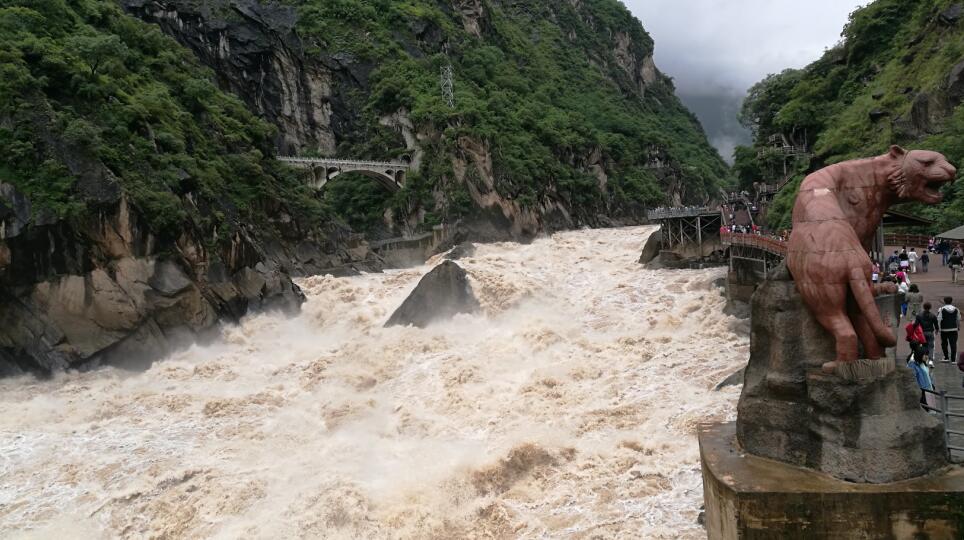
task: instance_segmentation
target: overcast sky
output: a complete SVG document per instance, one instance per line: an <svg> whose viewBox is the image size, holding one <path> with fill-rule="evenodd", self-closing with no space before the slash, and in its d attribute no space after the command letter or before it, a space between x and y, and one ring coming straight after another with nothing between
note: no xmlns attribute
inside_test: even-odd
<svg viewBox="0 0 964 540"><path fill-rule="evenodd" d="M655 60L661 71L673 77L680 97L701 119L712 141L727 159L735 142L745 142L746 134L741 134L733 119L740 99L749 87L767 75L790 67L799 68L817 59L825 50L837 43L850 12L869 0L623 0L655 40Z"/></svg>

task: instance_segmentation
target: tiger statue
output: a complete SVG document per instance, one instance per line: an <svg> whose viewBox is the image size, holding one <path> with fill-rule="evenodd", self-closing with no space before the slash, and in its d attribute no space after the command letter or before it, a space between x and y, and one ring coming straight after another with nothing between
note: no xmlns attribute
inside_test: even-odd
<svg viewBox="0 0 964 540"><path fill-rule="evenodd" d="M858 360L858 338L867 359L880 359L886 348L896 345L896 336L883 321L874 299L877 294L896 292L893 284L874 285L871 278L872 264L869 254L876 232L887 209L898 202L913 201L935 204L943 200L941 186L955 179L956 170L941 153L924 150L908 151L893 145L886 154L871 158L843 162L826 167L807 176L802 183L792 211L792 230L788 243L787 266L804 302L821 326L831 333L835 341L835 360L823 364L824 371L833 372L839 363Z"/></svg>

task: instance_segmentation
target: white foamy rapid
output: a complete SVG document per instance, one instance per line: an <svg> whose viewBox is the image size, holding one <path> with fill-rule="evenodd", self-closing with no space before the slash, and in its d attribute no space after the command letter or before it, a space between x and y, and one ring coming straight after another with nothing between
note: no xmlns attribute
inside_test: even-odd
<svg viewBox="0 0 964 540"><path fill-rule="evenodd" d="M745 362L749 339L736 331L740 321L722 314L724 301L713 282L724 270L647 271L635 262L651 227L561 233L525 246L507 243L479 246L475 255L461 261L486 313L460 316L424 329L381 326L431 266L347 278L313 277L301 282L308 297L301 316L258 315L225 330L218 344L192 347L136 375L109 369L41 381L25 378L0 380L0 537L57 538L700 538L706 535L696 522L702 498L696 430L698 422L733 419L738 388L712 392L713 385Z"/></svg>

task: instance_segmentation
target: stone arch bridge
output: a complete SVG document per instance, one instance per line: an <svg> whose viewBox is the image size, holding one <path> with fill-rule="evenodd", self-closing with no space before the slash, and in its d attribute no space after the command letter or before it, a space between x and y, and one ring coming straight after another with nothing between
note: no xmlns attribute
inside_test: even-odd
<svg viewBox="0 0 964 540"><path fill-rule="evenodd" d="M317 158L282 156L278 160L296 167L302 168L308 171L310 185L320 191L332 179L341 174L351 172L357 172L373 179L390 191L398 191L404 184L406 174L410 168L409 164L401 162L387 162Z"/></svg>

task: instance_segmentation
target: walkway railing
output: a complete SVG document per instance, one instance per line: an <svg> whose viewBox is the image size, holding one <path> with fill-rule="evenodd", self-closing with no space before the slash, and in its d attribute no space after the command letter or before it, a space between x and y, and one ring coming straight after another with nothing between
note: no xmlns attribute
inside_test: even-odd
<svg viewBox="0 0 964 540"><path fill-rule="evenodd" d="M928 244L930 237L926 235L897 233L884 233L884 242L885 246L903 246L920 248L928 246Z"/></svg>
<svg viewBox="0 0 964 540"><path fill-rule="evenodd" d="M782 257L786 257L787 251L787 245L784 241L769 237L755 234L725 232L721 234L721 240L724 245L739 245L763 250Z"/></svg>
<svg viewBox="0 0 964 540"><path fill-rule="evenodd" d="M660 208L649 210L647 214L648 219L653 220L672 218L689 217L693 217L710 214L719 214L719 208L711 207L673 207L671 208Z"/></svg>
<svg viewBox="0 0 964 540"><path fill-rule="evenodd" d="M964 402L964 396L949 395L943 390L939 392L927 390L923 391L936 396L939 398L940 409L925 405L921 406L927 411L935 412L941 415L944 426L944 433L945 441L948 453L948 460L954 462L954 453L964 453L964 446L960 446L951 444L951 436L964 436L964 431L960 431L952 429L950 421L953 418L964 418L964 410L957 412L951 411L949 406L952 401Z"/></svg>
<svg viewBox="0 0 964 540"><path fill-rule="evenodd" d="M283 162L299 164L312 164L341 167L347 167L364 168L362 167L397 169L410 169L410 164L402 162L388 162L357 160L333 159L290 156L278 156L277 159Z"/></svg>

